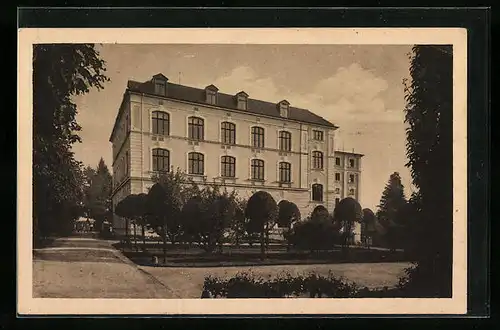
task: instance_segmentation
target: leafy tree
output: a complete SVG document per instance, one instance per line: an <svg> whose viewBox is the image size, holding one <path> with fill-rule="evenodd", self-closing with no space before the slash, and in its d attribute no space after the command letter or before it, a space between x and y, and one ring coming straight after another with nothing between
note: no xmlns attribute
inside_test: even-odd
<svg viewBox="0 0 500 330"><path fill-rule="evenodd" d="M183 225L185 233L190 237L198 242L207 252L211 252L218 246L220 253L222 250L222 244L224 235L235 215L236 209L235 193L221 192L219 187L215 185L208 186L201 190L199 196L192 197L184 206L182 212Z"/></svg>
<svg viewBox="0 0 500 330"><path fill-rule="evenodd" d="M377 234L377 223L376 225L377 220L376 216L372 210L368 208L364 208L366 209L363 209L363 217L361 225L361 230L363 238L363 242L368 246L372 245L373 243L373 239Z"/></svg>
<svg viewBox="0 0 500 330"><path fill-rule="evenodd" d="M135 206L136 208L136 220L141 227L141 234L143 242L143 251L146 251L146 241L145 230L148 224L148 208L147 210L148 202L148 195L144 193L141 193L136 196Z"/></svg>
<svg viewBox="0 0 500 330"><path fill-rule="evenodd" d="M268 237L269 232L274 225L276 221L278 213L278 208L276 202L270 194L264 191L258 191L252 195L248 201L246 210L245 211L245 216L249 219L248 230L249 234L256 233L260 233L261 258L264 259L265 255L265 237Z"/></svg>
<svg viewBox="0 0 500 330"><path fill-rule="evenodd" d="M101 229L102 223L110 218L111 214L110 213L109 203L112 190L112 177L107 166L102 157L99 162L96 170L89 167L84 170L85 178L86 176L85 199L84 205L87 217L91 218L96 220L96 226Z"/></svg>
<svg viewBox="0 0 500 330"><path fill-rule="evenodd" d="M338 227L340 227L342 231L342 246L345 251L348 247L353 234L354 224L362 222L363 214L362 209L359 203L355 199L348 197L341 200L335 208L333 217Z"/></svg>
<svg viewBox="0 0 500 330"><path fill-rule="evenodd" d="M329 213L327 209L322 205L317 205L313 210L311 214L311 218L324 217L328 217Z"/></svg>
<svg viewBox="0 0 500 330"><path fill-rule="evenodd" d="M127 243L129 242L129 231L130 225L129 223L130 219L129 202L126 201L126 197L119 202L118 202L116 206L114 211L116 215L125 219L125 235Z"/></svg>
<svg viewBox="0 0 500 330"><path fill-rule="evenodd" d="M299 221L301 216L300 211L295 203L291 202L287 200L282 200L278 205L278 226L281 228L286 228L290 229L290 228L294 222Z"/></svg>
<svg viewBox="0 0 500 330"><path fill-rule="evenodd" d="M74 154L71 150L71 144L81 141L77 133L81 129L76 121L77 109L71 98L76 95L88 93L92 87L102 90L104 81L110 80L104 75L105 63L100 58L93 44L38 44L33 47L33 185L33 220L35 245L39 236L43 236L53 232L66 233L72 226L72 222L81 214L83 199L83 179L81 163L74 159Z"/></svg>
<svg viewBox="0 0 500 330"><path fill-rule="evenodd" d="M151 228L162 238L163 246L163 258L164 264L166 261L167 228L167 218L169 210L166 201L166 191L163 186L159 183L155 183L150 189L147 196L147 201L146 206L148 217L148 223Z"/></svg>
<svg viewBox="0 0 500 330"><path fill-rule="evenodd" d="M240 199L235 199L235 213L233 219L230 224L231 236L232 240L236 246L239 246L241 239L245 236L247 225L247 219L245 216L246 203L247 204L246 200Z"/></svg>
<svg viewBox="0 0 500 330"><path fill-rule="evenodd" d="M401 178L398 172L394 172L390 177L381 197L380 204L378 205L377 218L385 230L384 240L390 249L401 248L404 242L403 238L405 221L407 209L407 201L404 194L404 187L401 181Z"/></svg>
<svg viewBox="0 0 500 330"><path fill-rule="evenodd" d="M148 220L149 224L163 240L163 250L164 262L166 259L166 251L167 237L173 245L182 237L181 218L181 213L184 202L186 199L187 193L183 186L187 181L184 174L178 169L177 171L162 172L161 174L151 176L155 183L148 192L147 205Z"/></svg>
<svg viewBox="0 0 500 330"><path fill-rule="evenodd" d="M453 111L453 59L451 46L418 45L413 47L410 68L411 81L405 83L405 97L406 101L405 114L408 165L411 171L413 184L418 190L410 202L418 225L413 227L414 247L413 252L417 266L407 286L407 290L423 296L440 297L451 297L452 269L453 179L452 129Z"/></svg>
<svg viewBox="0 0 500 330"><path fill-rule="evenodd" d="M321 209L318 209L319 212L312 212L312 216L305 219L307 220L296 223L291 231L286 237L288 244L300 249L309 250L312 252L319 250L324 250L331 249L337 240L338 234L338 228L333 221L331 215Z"/></svg>

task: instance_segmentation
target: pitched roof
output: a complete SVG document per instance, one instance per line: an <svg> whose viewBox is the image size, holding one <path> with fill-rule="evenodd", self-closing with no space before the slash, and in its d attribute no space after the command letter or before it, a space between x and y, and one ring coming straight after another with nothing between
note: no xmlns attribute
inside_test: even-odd
<svg viewBox="0 0 500 330"><path fill-rule="evenodd" d="M218 92L217 106L247 112L256 115L263 115L272 117L281 118L276 103L248 98L247 102L247 110L243 110L237 109L237 105L235 96ZM206 100L205 89L196 88L172 83L169 82L167 86L167 97L169 98L196 103L206 104ZM309 123L333 128L337 128L337 126L321 117L305 109L289 106L288 119L306 123ZM156 96L153 81L140 82L129 80L127 87L129 91L137 92Z"/></svg>

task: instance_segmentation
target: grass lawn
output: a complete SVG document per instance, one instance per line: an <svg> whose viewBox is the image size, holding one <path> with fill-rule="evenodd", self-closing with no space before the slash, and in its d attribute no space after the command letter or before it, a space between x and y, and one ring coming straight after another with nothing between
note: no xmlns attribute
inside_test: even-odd
<svg viewBox="0 0 500 330"><path fill-rule="evenodd" d="M360 286L365 286L372 288L392 287L397 284L399 278L403 273L405 268L410 265L407 263L367 263L363 264L306 265L255 266L257 267L229 267L225 268L217 267L204 268L158 267L139 266L157 279L174 290L174 294L183 298L200 298L205 277L209 275L220 277L233 277L237 272L249 271L262 276L273 276L282 271L290 272L293 275L306 274L312 271L322 274L327 275L330 269L335 275L346 278L349 281L355 282Z"/></svg>

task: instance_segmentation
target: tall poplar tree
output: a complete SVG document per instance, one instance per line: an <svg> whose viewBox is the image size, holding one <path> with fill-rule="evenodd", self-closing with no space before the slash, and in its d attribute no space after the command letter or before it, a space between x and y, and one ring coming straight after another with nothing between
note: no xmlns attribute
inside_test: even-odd
<svg viewBox="0 0 500 330"><path fill-rule="evenodd" d="M419 296L440 297L451 297L452 271L453 189L453 159L452 148L453 138L452 134L453 120L453 61L452 46L417 45L413 47L410 69L411 81L405 83L405 122L408 126L406 133L407 139L407 156L409 160L407 165L411 171L413 185L419 190L409 199L412 206L412 235L414 239L412 253L414 260L417 264L416 268L410 270L409 281L406 285L407 290Z"/></svg>

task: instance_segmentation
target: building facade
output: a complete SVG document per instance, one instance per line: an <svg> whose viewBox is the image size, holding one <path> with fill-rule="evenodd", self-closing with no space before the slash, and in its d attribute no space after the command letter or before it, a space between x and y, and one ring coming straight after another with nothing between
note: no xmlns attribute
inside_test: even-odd
<svg viewBox="0 0 500 330"><path fill-rule="evenodd" d="M243 90L235 95L222 94L214 84L201 89L170 83L164 75L158 73L150 81L142 82L129 81L121 103L110 139L113 152L113 207L128 194L147 193L152 184L151 175L156 172L179 168L200 185L216 183L237 191L239 196L249 198L255 191L264 190L270 193L278 203L285 199L295 203L305 218L317 205L323 205L331 212L340 199L349 196L359 199L359 188L362 155L335 151L335 132L338 127L307 110L294 107L286 100L273 103L252 99ZM113 226L118 234L125 231L123 220L115 216Z"/></svg>

